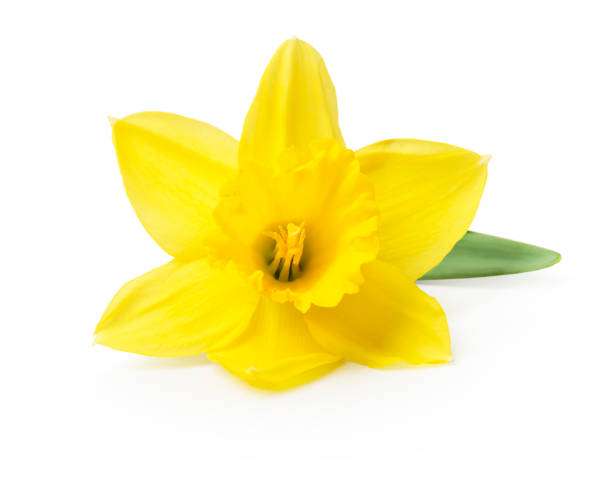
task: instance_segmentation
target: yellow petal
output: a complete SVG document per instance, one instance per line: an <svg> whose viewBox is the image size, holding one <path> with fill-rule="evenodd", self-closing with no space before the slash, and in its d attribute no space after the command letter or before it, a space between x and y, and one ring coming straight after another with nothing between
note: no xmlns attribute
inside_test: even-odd
<svg viewBox="0 0 612 477"><path fill-rule="evenodd" d="M340 359L324 350L312 339L305 325L303 315L289 304L280 304L263 297L248 329L236 342L230 344L224 349L208 353L208 358L219 363L233 374L243 379L253 386L264 389L284 389L302 384L323 374L341 364Z"/></svg>
<svg viewBox="0 0 612 477"><path fill-rule="evenodd" d="M263 75L258 90L245 121L240 142L240 161L253 161L266 164L274 168L279 165L280 155L285 149L292 146L296 148L306 150L311 140L325 138L335 138L340 144L344 145L338 122L337 104L335 90L321 56L308 44L295 38L283 43L270 62Z"/></svg>
<svg viewBox="0 0 612 477"><path fill-rule="evenodd" d="M194 355L226 345L246 329L260 298L231 264L220 270L210 267L204 259L191 262L172 261L129 282L122 287L110 303L95 331L94 342L116 349L151 356L169 357Z"/></svg>
<svg viewBox="0 0 612 477"><path fill-rule="evenodd" d="M205 123L171 114L156 112L144 112L113 121L113 138L126 192L143 226L160 246L170 255L185 260L200 257L205 253L207 234L216 227L210 213L217 204L219 188L230 178L234 176L237 162L237 141L219 130Z"/></svg>
<svg viewBox="0 0 612 477"><path fill-rule="evenodd" d="M379 230L380 248L379 258L399 266L412 279L417 279L439 263L466 232L475 215L486 182L488 158L467 150L446 144L408 139L382 141L357 151L356 155L360 162L362 170L374 182L376 198L381 213Z"/></svg>
<svg viewBox="0 0 612 477"><path fill-rule="evenodd" d="M345 296L336 308L324 308L312 307L305 316L307 325L313 336L325 349L348 360L373 367L380 367L403 361L411 365L445 363L451 359L449 331L444 313L436 300L423 292L396 267L380 261L375 261L362 266L365 280L358 294Z"/></svg>

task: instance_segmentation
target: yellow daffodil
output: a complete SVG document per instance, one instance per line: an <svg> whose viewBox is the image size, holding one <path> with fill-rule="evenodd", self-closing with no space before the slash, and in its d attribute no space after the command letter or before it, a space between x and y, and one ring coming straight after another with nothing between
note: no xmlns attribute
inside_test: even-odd
<svg viewBox="0 0 612 477"><path fill-rule="evenodd" d="M339 128L335 90L321 56L309 45L295 38L284 43L270 61L245 121L240 142L206 123L160 112L137 113L112 122L113 139L127 195L145 229L174 260L125 284L112 300L95 331L95 342L112 348L150 356L171 357L207 353L208 358L254 386L269 389L283 389L309 381L348 360L376 368L402 361L413 365L443 363L452 358L446 316L436 300L420 290L413 282L439 263L465 233L476 212L486 179L488 158L447 144L407 139L385 140L354 152L346 148Z"/></svg>

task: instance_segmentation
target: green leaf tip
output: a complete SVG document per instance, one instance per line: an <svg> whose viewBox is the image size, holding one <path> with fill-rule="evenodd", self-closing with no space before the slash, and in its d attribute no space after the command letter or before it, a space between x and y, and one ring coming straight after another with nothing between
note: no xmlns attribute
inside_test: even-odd
<svg viewBox="0 0 612 477"><path fill-rule="evenodd" d="M468 231L464 237L458 242L447 256L440 263L421 278L421 280L429 280L463 278L472 278L520 273L537 270L549 267L561 261L561 256L558 252L540 247L495 236Z"/></svg>

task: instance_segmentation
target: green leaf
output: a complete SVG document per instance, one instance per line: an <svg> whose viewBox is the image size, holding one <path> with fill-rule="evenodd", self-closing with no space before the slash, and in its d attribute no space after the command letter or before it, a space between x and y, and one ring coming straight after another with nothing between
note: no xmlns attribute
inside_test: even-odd
<svg viewBox="0 0 612 477"><path fill-rule="evenodd" d="M460 240L442 262L423 276L421 280L469 278L520 273L545 268L560 262L561 254L551 250L494 236L468 231L464 237Z"/></svg>

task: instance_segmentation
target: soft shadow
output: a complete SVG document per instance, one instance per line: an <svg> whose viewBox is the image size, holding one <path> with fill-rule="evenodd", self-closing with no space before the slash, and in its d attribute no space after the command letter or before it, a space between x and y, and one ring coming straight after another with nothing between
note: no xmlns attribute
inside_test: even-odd
<svg viewBox="0 0 612 477"><path fill-rule="evenodd" d="M398 362L381 368L377 368L377 370L384 371L394 371L410 369L415 370L422 370L434 368L446 367L454 365L454 360L452 357L448 362L444 363L429 364L425 364L415 365L402 362Z"/></svg>
<svg viewBox="0 0 612 477"><path fill-rule="evenodd" d="M416 284L425 286L438 287L461 288L484 289L494 289L530 287L548 284L559 284L563 281L558 278L547 273L529 272L524 273L474 278L449 279L431 280L419 280Z"/></svg>
<svg viewBox="0 0 612 477"><path fill-rule="evenodd" d="M139 359L132 361L128 366L135 369L166 369L189 368L213 364L204 354L201 355L182 357L167 358L149 357L142 357Z"/></svg>

